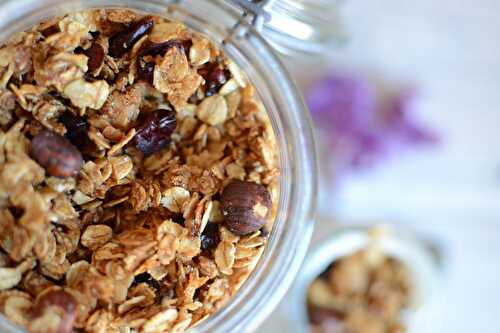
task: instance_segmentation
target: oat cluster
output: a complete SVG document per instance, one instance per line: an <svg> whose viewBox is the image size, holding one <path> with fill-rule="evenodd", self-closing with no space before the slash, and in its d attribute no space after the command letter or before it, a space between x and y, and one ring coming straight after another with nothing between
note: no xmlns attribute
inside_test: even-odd
<svg viewBox="0 0 500 333"><path fill-rule="evenodd" d="M0 311L10 320L34 333L99 332L182 332L208 317L228 300L249 276L263 252L276 211L279 174L275 138L267 114L246 77L210 40L178 23L154 16L143 16L127 10L91 10L53 19L14 36L0 49Z"/></svg>
<svg viewBox="0 0 500 333"><path fill-rule="evenodd" d="M374 249L367 249L337 260L310 285L308 293L308 308L312 331L316 333L399 333L407 331L402 322L402 315L411 302L411 279L406 266L396 259L389 257Z"/></svg>

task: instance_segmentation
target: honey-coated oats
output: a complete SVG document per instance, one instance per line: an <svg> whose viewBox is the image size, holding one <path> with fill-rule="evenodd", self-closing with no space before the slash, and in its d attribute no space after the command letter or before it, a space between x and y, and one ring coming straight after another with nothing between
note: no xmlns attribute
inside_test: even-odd
<svg viewBox="0 0 500 333"><path fill-rule="evenodd" d="M178 23L154 16L144 16L122 9L84 11L49 20L14 36L0 48L0 310L8 319L32 332L141 332L145 333L182 332L204 320L225 304L252 272L264 250L267 234L276 214L279 173L275 138L267 115L247 77L210 40Z"/></svg>

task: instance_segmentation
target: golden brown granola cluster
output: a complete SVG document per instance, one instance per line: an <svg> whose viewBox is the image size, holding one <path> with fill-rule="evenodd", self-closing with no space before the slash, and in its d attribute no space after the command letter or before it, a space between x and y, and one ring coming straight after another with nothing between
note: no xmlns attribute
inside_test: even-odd
<svg viewBox="0 0 500 333"><path fill-rule="evenodd" d="M205 319L224 304L239 288L253 270L265 247L266 237L276 213L279 174L275 138L267 115L245 75L209 40L178 23L154 16L142 16L128 10L93 10L71 14L45 22L30 30L16 34L0 50L0 311L10 320L34 332L70 332L74 329L87 332L181 332Z"/></svg>
<svg viewBox="0 0 500 333"><path fill-rule="evenodd" d="M404 265L396 259L388 257L377 251L364 250L337 260L310 285L308 293L308 303L309 317L313 332L322 333L398 333L406 330L401 321L401 315L409 305L411 296L411 287L409 273Z"/></svg>

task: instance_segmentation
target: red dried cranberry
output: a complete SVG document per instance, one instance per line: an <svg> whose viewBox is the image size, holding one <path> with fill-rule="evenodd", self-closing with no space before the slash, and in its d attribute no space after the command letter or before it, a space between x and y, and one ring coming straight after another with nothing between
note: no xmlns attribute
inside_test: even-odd
<svg viewBox="0 0 500 333"><path fill-rule="evenodd" d="M143 57L138 57L137 60L137 70L139 79L140 79L152 84L154 79L154 74L155 62L151 61L152 62L143 61L145 60L141 58Z"/></svg>
<svg viewBox="0 0 500 333"><path fill-rule="evenodd" d="M143 80L152 84L153 83L155 62L153 61L145 61L142 57L149 56L153 57L157 55L164 55L171 47L176 47L184 53L184 47L181 41L177 40L172 40L161 43L146 42L142 48L136 61L138 74L138 77Z"/></svg>
<svg viewBox="0 0 500 333"><path fill-rule="evenodd" d="M205 96L211 96L219 91L220 88L227 82L229 75L220 65L216 63L211 63L207 67L200 69L198 73L205 79Z"/></svg>
<svg viewBox="0 0 500 333"><path fill-rule="evenodd" d="M171 139L171 135L174 131L177 125L175 112L171 110L159 109L148 116L137 132L134 138L135 146L147 156L159 151L169 145Z"/></svg>
<svg viewBox="0 0 500 333"><path fill-rule="evenodd" d="M109 39L109 54L113 57L118 58L124 55L137 41L151 30L154 25L154 19L151 17L144 17L144 18L136 22L129 26L129 28L116 34Z"/></svg>
<svg viewBox="0 0 500 333"><path fill-rule="evenodd" d="M56 24L49 26L42 30L41 32L44 37L48 37L59 32L60 32L59 26Z"/></svg>
<svg viewBox="0 0 500 333"><path fill-rule="evenodd" d="M184 47L182 41L178 40L170 40L160 43L154 43L149 41L145 43L140 52L141 57L142 56L149 55L155 57L153 56L160 55L164 55L167 51L173 47L177 47L179 50L184 51Z"/></svg>
<svg viewBox="0 0 500 333"><path fill-rule="evenodd" d="M214 223L208 223L200 237L201 241L201 249L204 251L215 248L218 244L220 242L219 225Z"/></svg>
<svg viewBox="0 0 500 333"><path fill-rule="evenodd" d="M134 286L138 284L143 283L147 284L155 293L156 298L155 296L156 301L159 301L162 294L162 286L160 282L152 277L149 273L146 272L135 276L132 286Z"/></svg>
<svg viewBox="0 0 500 333"><path fill-rule="evenodd" d="M73 144L78 147L82 148L89 144L90 140L88 136L88 125L84 118L78 117L70 113L65 113L58 118L58 119L65 127L67 131L65 137Z"/></svg>
<svg viewBox="0 0 500 333"><path fill-rule="evenodd" d="M96 72L101 66L104 60L104 56L105 56L103 47L98 43L94 42L95 43L92 43L90 47L83 52L88 58L88 70L91 74L92 73Z"/></svg>

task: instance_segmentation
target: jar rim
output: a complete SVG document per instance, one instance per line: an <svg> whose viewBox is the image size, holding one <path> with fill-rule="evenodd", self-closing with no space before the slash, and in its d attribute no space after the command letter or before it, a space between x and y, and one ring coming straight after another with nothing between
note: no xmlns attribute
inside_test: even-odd
<svg viewBox="0 0 500 333"><path fill-rule="evenodd" d="M8 36L31 27L44 19L84 9L118 7L125 8L162 15L175 20L180 20L190 28L202 33L219 44L229 57L236 62L254 85L272 122L280 152L280 202L276 219L268 243L260 260L248 279L222 308L195 327L191 328L189 332L214 332L249 331L257 327L276 306L291 285L305 256L312 234L316 201L317 177L316 153L311 119L298 89L269 44L247 22L242 22L243 32L226 39L227 33L240 18L237 10L233 10L220 0L188 0L184 1L164 0L89 0L84 2L75 0L7 0L0 5L0 41L6 40ZM10 324L0 319L0 330L7 332L19 332L12 329ZM207 21L206 8L214 11L213 21ZM176 8L166 13L166 8ZM226 16L215 17L215 13ZM201 7L205 10L197 12Z"/></svg>

